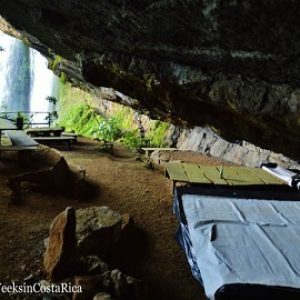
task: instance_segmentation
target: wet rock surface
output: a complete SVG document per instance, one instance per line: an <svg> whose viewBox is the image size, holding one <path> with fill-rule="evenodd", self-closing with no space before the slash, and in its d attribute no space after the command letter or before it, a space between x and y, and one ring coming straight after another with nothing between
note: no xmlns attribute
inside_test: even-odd
<svg viewBox="0 0 300 300"><path fill-rule="evenodd" d="M86 89L92 90L99 94L107 92L103 87L111 87L136 100L131 100L116 93L108 93L108 98L148 112L152 116L171 120L175 122L201 126L209 124L218 129L222 135L230 140L243 139L275 152L281 152L295 158L299 157L298 151L300 143L299 133L299 71L300 65L298 57L300 24L298 16L299 6L297 1L241 1L182 1L178 0L164 1L112 1L96 2L52 1L48 2L37 0L28 1L20 0L6 1L0 1L1 13L21 34L32 46L51 58L54 52L65 58L55 68L57 73L65 72L69 80ZM14 34L7 24L2 24L2 29Z"/></svg>

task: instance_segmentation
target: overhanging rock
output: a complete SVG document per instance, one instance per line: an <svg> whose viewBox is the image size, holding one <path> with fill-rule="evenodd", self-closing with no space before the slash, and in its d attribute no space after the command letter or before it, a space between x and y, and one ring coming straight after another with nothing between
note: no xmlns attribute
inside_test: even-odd
<svg viewBox="0 0 300 300"><path fill-rule="evenodd" d="M54 52L78 66L70 72L64 70L71 81L73 77L81 87L86 87L97 92L100 87L111 87L137 100L134 107L146 111L153 117L171 120L176 123L188 123L194 126L210 125L219 130L220 134L230 140L247 140L264 148L283 153L295 158L299 157L300 140L299 133L300 100L299 77L300 62L298 52L300 40L299 2L294 0L254 1L249 0L241 1L213 0L185 1L178 0L164 1L143 0L139 1L96 1L76 2L69 0L64 1L18 0L6 1L0 0L0 14L17 29L28 43L54 59ZM2 30L11 31L7 26L1 25Z"/></svg>

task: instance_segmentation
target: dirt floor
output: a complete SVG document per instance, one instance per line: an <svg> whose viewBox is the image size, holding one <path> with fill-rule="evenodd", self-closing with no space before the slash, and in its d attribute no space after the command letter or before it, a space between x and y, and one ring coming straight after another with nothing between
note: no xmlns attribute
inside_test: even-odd
<svg viewBox="0 0 300 300"><path fill-rule="evenodd" d="M0 269L0 282L7 282L13 280L21 280L42 267L43 241L47 236L50 223L54 217L68 206L77 208L100 205L105 205L122 213L128 213L133 216L136 226L143 232L146 242L145 252L136 265L132 270L133 274L148 284L151 299L166 299L181 300L204 299L200 286L192 277L186 258L174 238L177 223L171 211L172 207L172 201L170 191L170 181L164 177L162 170L151 170L145 163L137 161L133 153L119 146L115 146L113 155L99 151L99 142L80 139L79 143L70 151L63 151L67 161L86 169L88 180L96 186L99 193L93 200L78 201L53 193L48 195L27 188L22 204L16 205L10 203L9 198L10 192L6 185L6 181L8 177L21 172L17 161L3 158L0 161L0 253L1 260ZM198 155L199 162L211 164L220 164L220 162L204 156Z"/></svg>

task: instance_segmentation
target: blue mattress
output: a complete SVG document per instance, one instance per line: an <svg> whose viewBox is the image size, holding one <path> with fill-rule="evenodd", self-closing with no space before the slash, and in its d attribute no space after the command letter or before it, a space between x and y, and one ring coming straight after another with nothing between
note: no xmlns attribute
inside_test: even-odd
<svg viewBox="0 0 300 300"><path fill-rule="evenodd" d="M300 203L297 199L298 195L284 196L285 201L261 192L256 194L244 192L234 193L207 191L200 189L191 193L189 189L175 190L174 211L179 220L179 228L177 234L177 239L185 252L194 277L203 285L207 298L212 299L238 299L237 290L249 293L254 293L251 297L258 296L254 292L259 292L262 296L268 288L272 292L282 297L291 293L288 299L300 299L300 232ZM227 290L234 294L233 298L225 296ZM246 299L244 294L240 299Z"/></svg>

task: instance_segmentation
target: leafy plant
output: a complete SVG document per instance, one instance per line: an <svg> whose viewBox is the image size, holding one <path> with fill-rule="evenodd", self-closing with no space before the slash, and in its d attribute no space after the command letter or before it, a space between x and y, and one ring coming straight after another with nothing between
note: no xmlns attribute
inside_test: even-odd
<svg viewBox="0 0 300 300"><path fill-rule="evenodd" d="M55 97L51 96L47 96L45 99L50 103L52 107L52 111L50 112L49 113L45 118L45 120L48 120L50 125L52 124L52 122L57 120L58 118L58 113L55 109L56 105L58 101L59 100Z"/></svg>
<svg viewBox="0 0 300 300"><path fill-rule="evenodd" d="M56 97L51 96L47 96L45 99L54 106L57 104L58 100Z"/></svg>
<svg viewBox="0 0 300 300"><path fill-rule="evenodd" d="M142 145L142 139L141 137L138 129L131 131L124 131L121 142L125 145L130 148L140 148Z"/></svg>
<svg viewBox="0 0 300 300"><path fill-rule="evenodd" d="M62 59L62 57L58 55L56 55L53 60L51 60L49 64L49 68L52 70L56 70L58 67Z"/></svg>
<svg viewBox="0 0 300 300"><path fill-rule="evenodd" d="M110 118L101 120L99 125L98 130L99 137L103 140L112 142L122 137L122 132L119 126L117 118L111 117Z"/></svg>

